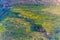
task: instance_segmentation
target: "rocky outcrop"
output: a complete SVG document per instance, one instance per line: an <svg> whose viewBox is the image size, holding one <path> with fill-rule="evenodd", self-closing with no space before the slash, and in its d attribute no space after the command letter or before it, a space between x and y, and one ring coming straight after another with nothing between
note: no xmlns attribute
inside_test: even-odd
<svg viewBox="0 0 60 40"><path fill-rule="evenodd" d="M60 0L2 0L4 1L0 0L4 3L6 3L7 2L11 4L36 4L41 5L39 4L50 5L60 5Z"/></svg>
<svg viewBox="0 0 60 40"><path fill-rule="evenodd" d="M36 4L41 5L39 4L50 5L60 5L60 0L13 0L12 4L13 3L14 4L15 3L26 4Z"/></svg>

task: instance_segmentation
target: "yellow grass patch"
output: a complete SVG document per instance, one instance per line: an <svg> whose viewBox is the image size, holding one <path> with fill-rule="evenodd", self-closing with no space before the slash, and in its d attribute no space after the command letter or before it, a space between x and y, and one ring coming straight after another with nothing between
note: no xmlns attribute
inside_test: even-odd
<svg viewBox="0 0 60 40"><path fill-rule="evenodd" d="M59 6L55 6L57 7L50 7L42 9L42 11L49 12L53 14L57 14L58 15L59 14L60 16L60 10Z"/></svg>

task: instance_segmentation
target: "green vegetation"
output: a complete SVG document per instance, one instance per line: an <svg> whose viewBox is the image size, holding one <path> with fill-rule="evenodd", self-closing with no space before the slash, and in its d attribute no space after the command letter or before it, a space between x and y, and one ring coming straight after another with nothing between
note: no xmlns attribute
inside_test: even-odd
<svg viewBox="0 0 60 40"><path fill-rule="evenodd" d="M31 40L28 37L31 36L32 32L34 35L32 35L31 39L36 36L36 34L39 34L38 32L34 33L35 31L33 32L33 31L31 31L32 30L31 27L33 23L38 25L37 26L39 26L42 25L42 26L47 32L53 32L51 34L53 34L55 29L55 26L57 28L57 26L55 25L60 24L60 23L58 22L59 21L59 16L56 15L56 14L53 14L54 13L53 10L55 10L56 9L57 12L56 13L60 13L58 12L60 10L59 8L59 6L56 6L56 7L55 6L48 7L41 5L40 6L35 6L35 5L28 5L28 6L12 6L12 9L9 11L9 14L8 17L5 18L5 19L2 21L3 26L0 27L0 32L5 32L6 33L7 37L12 37L14 39L20 40L22 38L23 40ZM27 19L31 20L31 22L25 21L25 18L27 18ZM19 11L13 11L14 8L16 8L16 10L19 9ZM20 18L19 15L22 16L23 18ZM32 23L32 19L34 22ZM8 35L9 32L11 33ZM36 38L40 40L39 38ZM31 13L29 14L29 13ZM36 17L38 17L36 18ZM6 30L8 30L6 31ZM40 34L40 35L42 35ZM40 37L40 38L42 38ZM58 21L57 20L58 20ZM53 28L52 27L53 27ZM10 35L10 36L9 36ZM53 36L53 35L52 35ZM42 40L42 39L41 40Z"/></svg>

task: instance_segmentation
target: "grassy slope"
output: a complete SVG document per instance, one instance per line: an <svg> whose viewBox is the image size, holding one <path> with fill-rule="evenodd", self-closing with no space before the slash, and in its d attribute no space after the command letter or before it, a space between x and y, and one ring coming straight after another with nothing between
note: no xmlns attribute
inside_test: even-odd
<svg viewBox="0 0 60 40"><path fill-rule="evenodd" d="M11 11L13 11L13 12L18 12L18 13L21 13L19 15L23 16L24 18L32 19L35 20L35 22L36 24L42 24L44 28L46 29L47 32L53 32L54 35L54 32L52 30L55 30L54 28L55 28L55 26L56 26L57 29L57 26L55 25L60 24L59 22L57 22L57 20L59 20L59 18L56 18L56 17L60 17L55 15L57 13L59 14L60 11L59 11L60 9L59 9L59 6L45 7L44 6L34 6L32 5L32 6L20 6L20 7L17 7L16 6L11 9ZM5 20L6 21L6 20L11 20L11 18L9 18L7 17L7 19ZM12 17L12 20L14 20L14 19L16 20L15 18ZM28 29L25 30L29 30L29 31L26 31L29 32L30 30L29 30L29 26ZM20 19L17 19L20 20ZM18 21L21 22L21 21ZM3 29L3 28L0 28ZM39 35L37 36L38 37ZM55 19L57 19L55 20ZM3 22L3 23L5 23ZM54 27L52 28L52 27ZM54 14L55 13L55 14ZM12 15L12 14L11 14ZM56 21L56 22L55 22ZM23 22L24 23L24 22ZM38 33L37 34L38 34ZM35 35L36 36L36 35ZM27 40L28 40L28 39ZM46 40L47 40L47 39Z"/></svg>
<svg viewBox="0 0 60 40"><path fill-rule="evenodd" d="M53 16L51 13L49 16L49 12L47 12L49 11L45 12L41 10L46 9L42 6L31 6L31 8L28 6L24 6L22 7L17 7L12 9L13 12L19 12L20 14L21 15L26 18L28 18L34 20L35 20L36 25L37 24L42 24L43 26L44 24L44 28L46 28L45 26L50 26L51 24L52 26L51 22L52 20L50 19L54 19L50 16L51 14ZM48 28L50 27L47 27L47 32L48 31L49 33L49 29ZM35 12L37 13L34 13ZM38 12L39 12L39 13L38 14Z"/></svg>

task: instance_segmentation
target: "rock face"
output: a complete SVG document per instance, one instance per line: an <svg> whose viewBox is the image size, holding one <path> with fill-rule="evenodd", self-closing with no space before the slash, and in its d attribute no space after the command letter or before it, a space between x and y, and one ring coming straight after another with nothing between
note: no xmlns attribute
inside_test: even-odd
<svg viewBox="0 0 60 40"><path fill-rule="evenodd" d="M60 5L60 0L3 0L4 1L1 0L2 2L5 1L4 2L8 1L9 2L13 2L9 4L13 4L17 3L20 4L18 3L23 4L37 4L41 5L39 4L51 5Z"/></svg>
<svg viewBox="0 0 60 40"><path fill-rule="evenodd" d="M60 5L60 0L12 0L14 1L13 4L15 3L26 4L38 4L41 5L39 4L51 5Z"/></svg>

